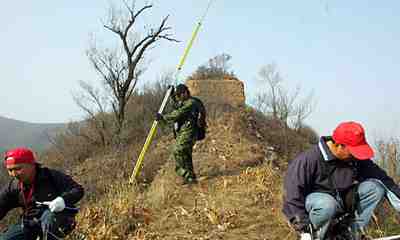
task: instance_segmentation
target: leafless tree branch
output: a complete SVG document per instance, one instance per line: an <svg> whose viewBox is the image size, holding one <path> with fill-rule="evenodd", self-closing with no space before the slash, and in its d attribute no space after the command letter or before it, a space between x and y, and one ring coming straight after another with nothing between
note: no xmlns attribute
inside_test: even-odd
<svg viewBox="0 0 400 240"><path fill-rule="evenodd" d="M278 119L289 126L292 120L292 125L295 129L299 129L303 124L304 120L311 114L315 106L314 101L314 97L312 93L305 98L301 99L302 90L300 84L291 92L283 86L283 80L275 64L269 64L262 67L259 72L259 80L263 82L266 86L266 89L258 94L256 98L256 106L265 113L270 114L276 119Z"/></svg>
<svg viewBox="0 0 400 240"><path fill-rule="evenodd" d="M90 51L89 57L95 70L99 73L105 83L112 91L113 99L111 103L118 127L117 134L121 131L124 123L125 115L125 108L128 101L132 95L137 84L138 80L145 70L141 65L146 51L158 41L162 39L174 42L179 42L170 35L171 27L166 25L168 16L164 17L157 28L151 28L149 32L143 37L137 37L136 41L131 37L139 35L135 31L135 24L137 19L146 11L152 7L152 4L147 4L135 12L135 1L129 2L125 0L123 2L128 17L124 22L122 16L117 16L114 11L110 11L110 17L108 23L104 24L104 28L117 35L122 47L120 50L122 54L121 56L115 52L107 51L99 52L96 48Z"/></svg>

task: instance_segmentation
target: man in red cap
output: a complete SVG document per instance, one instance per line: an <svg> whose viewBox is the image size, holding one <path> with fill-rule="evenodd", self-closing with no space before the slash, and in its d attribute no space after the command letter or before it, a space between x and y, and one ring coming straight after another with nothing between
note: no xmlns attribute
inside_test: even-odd
<svg viewBox="0 0 400 240"><path fill-rule="evenodd" d="M49 231L57 237L65 237L73 228L75 223L74 219L76 213L72 213L65 210L74 206L83 196L84 191L81 185L77 183L69 176L61 172L51 169L43 167L37 163L34 154L30 149L24 148L16 148L6 152L4 159L4 164L10 176L14 178L8 183L3 188L0 192L0 220L12 209L19 207L23 208L22 223L10 226L5 233L0 234L0 239L9 240L15 240L19 239L23 240L34 239L41 234L41 227L38 221L47 221L51 222ZM56 239L53 235L49 235L48 239Z"/></svg>
<svg viewBox="0 0 400 240"><path fill-rule="evenodd" d="M374 154L373 150L366 141L364 128L357 122L343 122L338 125L331 136L321 137L319 143L307 151L302 153L289 163L284 183L285 192L284 197L283 211L292 227L300 234L302 240L323 239L329 239L335 234L343 234L351 237L346 239L368 239L363 234L363 229L368 223L378 203L389 193L392 198L400 198L400 188L388 175L371 160ZM352 231L345 231L350 227Z"/></svg>

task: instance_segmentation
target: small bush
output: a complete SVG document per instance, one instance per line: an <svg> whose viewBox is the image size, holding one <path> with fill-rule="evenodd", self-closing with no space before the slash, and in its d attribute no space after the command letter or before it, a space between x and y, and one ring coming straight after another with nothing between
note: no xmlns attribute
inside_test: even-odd
<svg viewBox="0 0 400 240"><path fill-rule="evenodd" d="M202 65L198 67L194 73L190 76L189 75L189 79L198 80L214 80L228 78L236 78L235 73L234 75L233 71L229 71L230 66L229 63L230 59L231 61L231 56L228 54L223 53L214 57L209 59L207 63Z"/></svg>

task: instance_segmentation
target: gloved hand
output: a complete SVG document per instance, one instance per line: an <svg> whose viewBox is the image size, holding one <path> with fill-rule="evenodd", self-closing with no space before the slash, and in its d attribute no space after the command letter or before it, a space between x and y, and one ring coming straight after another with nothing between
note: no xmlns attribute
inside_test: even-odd
<svg viewBox="0 0 400 240"><path fill-rule="evenodd" d="M175 89L174 85L168 85L167 88L170 89L171 89L171 95L173 95L175 91Z"/></svg>
<svg viewBox="0 0 400 240"><path fill-rule="evenodd" d="M301 233L300 236L300 240L313 240L312 235L309 233Z"/></svg>
<svg viewBox="0 0 400 240"><path fill-rule="evenodd" d="M59 212L64 210L66 206L65 207L65 202L63 198L62 197L58 197L51 201L42 202L48 206L51 212Z"/></svg>
<svg viewBox="0 0 400 240"><path fill-rule="evenodd" d="M300 217L296 216L296 217L290 220L290 223L293 228L299 233L309 233L313 230L311 230L312 226L310 220L306 218L301 219Z"/></svg>
<svg viewBox="0 0 400 240"><path fill-rule="evenodd" d="M163 115L157 112L155 118L155 120L159 121L163 119Z"/></svg>

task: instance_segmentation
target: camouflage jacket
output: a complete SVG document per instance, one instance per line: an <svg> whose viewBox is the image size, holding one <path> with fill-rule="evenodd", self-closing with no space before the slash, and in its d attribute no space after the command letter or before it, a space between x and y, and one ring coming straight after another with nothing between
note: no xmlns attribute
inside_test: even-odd
<svg viewBox="0 0 400 240"><path fill-rule="evenodd" d="M169 113L164 115L164 119L167 123L176 125L175 129L177 137L177 139L195 139L197 129L197 125L196 123L199 112L198 109L199 109L198 102L194 97L191 97L186 100L182 102L178 103L178 105L173 111Z"/></svg>

